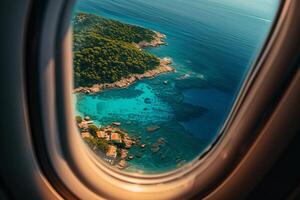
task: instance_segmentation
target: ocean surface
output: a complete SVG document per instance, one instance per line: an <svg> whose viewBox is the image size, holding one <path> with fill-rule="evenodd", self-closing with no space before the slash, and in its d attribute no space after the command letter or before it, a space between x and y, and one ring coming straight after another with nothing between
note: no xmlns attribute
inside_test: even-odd
<svg viewBox="0 0 300 200"><path fill-rule="evenodd" d="M116 121L121 122L123 129L128 130L131 137L141 137L142 143L146 144L146 148L135 147L130 150L130 154L139 155L129 162L130 166L127 171L143 173L160 173L175 169L183 164L196 158L213 142L224 124L248 71L262 48L272 25L278 5L278 1L262 0L256 0L247 2L239 0L127 0L79 0L75 8L75 12L93 13L108 18L158 31L167 35L166 41L169 45L156 48L147 48L146 50L160 57L170 57L177 72L159 75L155 78L142 80L125 89L117 89L107 90L95 95L78 94L73 98L77 114L84 116L89 115L99 126L109 124ZM151 146L163 137L167 143L160 145L159 151L155 153L151 151ZM158 131L151 133L147 132L146 127L154 125L161 126Z"/></svg>

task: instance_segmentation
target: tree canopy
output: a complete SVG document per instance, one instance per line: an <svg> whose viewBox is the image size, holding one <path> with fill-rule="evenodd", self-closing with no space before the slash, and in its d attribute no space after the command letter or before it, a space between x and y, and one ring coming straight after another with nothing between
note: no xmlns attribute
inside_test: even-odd
<svg viewBox="0 0 300 200"><path fill-rule="evenodd" d="M148 70L153 69L159 65L159 59L155 56L145 51L141 50L133 44L142 41L151 41L154 37L154 32L150 30L140 27L121 23L121 22L106 19L102 17L91 14L79 13L73 18L73 35L74 65L75 87L84 86L91 86L98 83L111 83L129 76L134 73L143 73Z"/></svg>

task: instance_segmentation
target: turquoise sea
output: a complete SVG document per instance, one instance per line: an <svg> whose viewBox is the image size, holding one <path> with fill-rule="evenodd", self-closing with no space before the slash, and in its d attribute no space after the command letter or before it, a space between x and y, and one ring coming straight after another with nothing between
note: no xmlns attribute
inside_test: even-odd
<svg viewBox="0 0 300 200"><path fill-rule="evenodd" d="M141 173L159 173L171 170L197 157L215 139L228 115L243 81L256 57L260 51L271 27L279 1L261 0L248 1L236 0L108 0L79 0L74 10L90 13L155 30L167 35L167 46L145 49L160 57L170 57L177 72L160 75L153 79L147 79L139 81L125 89L117 89L107 90L95 95L79 94L75 96L76 112L84 116L88 115L99 125L106 125L116 121L121 122L123 129L128 130L132 137L141 137L142 143L146 144L146 148L135 147L131 149L130 153L137 156L130 163L129 171L137 171ZM166 142L160 145L159 151L155 153L151 151L151 145L157 142L160 138L164 138ZM146 132L146 127L154 125L161 126L158 131L152 133Z"/></svg>

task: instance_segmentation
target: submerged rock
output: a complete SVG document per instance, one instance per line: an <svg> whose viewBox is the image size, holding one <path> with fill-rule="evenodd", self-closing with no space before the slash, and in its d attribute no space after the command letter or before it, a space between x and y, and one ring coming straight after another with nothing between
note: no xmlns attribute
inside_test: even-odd
<svg viewBox="0 0 300 200"><path fill-rule="evenodd" d="M157 142L157 143L163 145L161 144L165 144L166 140L162 137L158 139Z"/></svg>
<svg viewBox="0 0 300 200"><path fill-rule="evenodd" d="M146 138L147 141L151 139L150 135L149 137L148 135Z"/></svg>
<svg viewBox="0 0 300 200"><path fill-rule="evenodd" d="M136 156L137 158L141 158L142 156L142 154L141 153L137 153Z"/></svg>
<svg viewBox="0 0 300 200"><path fill-rule="evenodd" d="M206 109L203 107L194 105L187 103L173 103L172 106L173 109L177 120L180 121L188 121L193 118L198 117L205 113L207 109Z"/></svg>
<svg viewBox="0 0 300 200"><path fill-rule="evenodd" d="M159 144L156 144L156 143L152 145L151 150L152 152L157 153L160 149Z"/></svg>
<svg viewBox="0 0 300 200"><path fill-rule="evenodd" d="M146 104L151 104L151 99L149 98L145 98L144 101Z"/></svg>
<svg viewBox="0 0 300 200"><path fill-rule="evenodd" d="M156 147L152 147L151 150L152 152L157 153L160 149L158 146Z"/></svg>
<svg viewBox="0 0 300 200"><path fill-rule="evenodd" d="M154 126L150 126L145 129L149 132L154 132L160 129L160 126L156 125L152 125Z"/></svg>

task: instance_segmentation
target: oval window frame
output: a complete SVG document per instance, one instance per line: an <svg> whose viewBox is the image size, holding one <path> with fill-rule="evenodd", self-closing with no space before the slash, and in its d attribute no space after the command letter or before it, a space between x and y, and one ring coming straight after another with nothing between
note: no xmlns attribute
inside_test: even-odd
<svg viewBox="0 0 300 200"><path fill-rule="evenodd" d="M32 53L37 58L33 80L28 81L30 86L35 83L34 90L30 87L32 98L39 102L33 110L39 113L42 126L36 128L33 138L37 150L45 151L43 155L47 157L48 161L39 165L48 165L52 174L44 171L48 167L43 167L44 173L57 178L52 178L52 182L61 181L60 186L63 193L66 188L70 191L65 193L66 196L71 195L84 199L113 198L119 198L121 193L123 198L140 199L154 199L183 198L200 192L204 196L221 182L235 166L237 161L243 156L257 135L252 134L264 121L258 121L260 115L267 112L263 107L273 98L268 97L260 104L254 102L251 93L258 92L257 83L266 77L266 73L274 72L268 62L274 41L282 33L281 29L288 17L288 12L292 7L293 1L288 0L283 2L278 12L277 23L274 23L271 34L266 43L261 54L251 69L223 129L215 143L207 150L204 156L177 170L165 174L153 175L128 174L105 167L83 143L80 137L74 137L77 130L73 120L72 109L70 105L72 90L72 56L71 33L69 29L71 11L74 0L70 1L62 1L58 4L53 1L47 1L44 8L45 12L40 20L44 23L36 36L36 51ZM260 90L271 92L278 88L271 85ZM286 71L284 67L277 65L276 70ZM31 118L32 128L36 119ZM36 135L39 130L42 136ZM258 72L266 72L258 76ZM29 71L35 68L31 66ZM243 122L247 118L247 123ZM105 190L109 187L110 191Z"/></svg>

